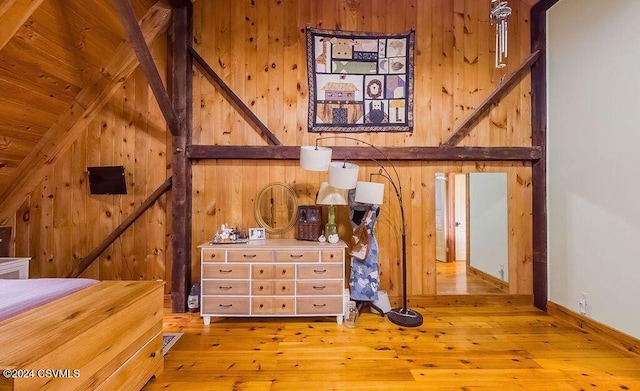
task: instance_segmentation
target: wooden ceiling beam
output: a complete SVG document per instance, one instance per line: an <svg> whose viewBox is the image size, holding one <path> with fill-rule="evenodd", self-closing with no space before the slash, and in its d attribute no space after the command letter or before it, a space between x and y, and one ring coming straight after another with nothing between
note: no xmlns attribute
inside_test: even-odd
<svg viewBox="0 0 640 391"><path fill-rule="evenodd" d="M25 199L41 181L56 161L59 154L66 150L85 130L89 124L111 98L122 86L127 78L138 65L135 54L127 42L123 42L116 50L101 72L94 74L86 83L67 111L60 115L56 121L29 154L18 167L13 181L0 196L0 224L7 221L10 216L18 209ZM171 9L155 4L141 20L140 24L146 41L151 42L166 30L171 19Z"/></svg>
<svg viewBox="0 0 640 391"><path fill-rule="evenodd" d="M180 126L177 113L175 111L170 97L163 83L148 46L138 22L132 5L130 0L113 0L114 7L119 15L123 26L127 34L128 40L135 52L141 67L147 79L149 85L157 101L171 134L175 136L180 134Z"/></svg>
<svg viewBox="0 0 640 391"><path fill-rule="evenodd" d="M542 155L539 147L455 147L442 146L438 147L376 147L391 160L398 161L537 161ZM219 159L266 159L299 160L300 146L224 146L192 145L187 148L187 156L194 160ZM372 157L380 160L371 147L355 147L331 146L333 159L364 160L371 160Z"/></svg>
<svg viewBox="0 0 640 391"><path fill-rule="evenodd" d="M19 29L28 19L38 7L42 4L43 0L0 0L0 51L6 45Z"/></svg>

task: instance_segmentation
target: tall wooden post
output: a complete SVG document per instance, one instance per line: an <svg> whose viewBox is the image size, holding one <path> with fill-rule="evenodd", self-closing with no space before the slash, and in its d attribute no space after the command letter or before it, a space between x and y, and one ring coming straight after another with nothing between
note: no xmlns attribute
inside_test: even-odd
<svg viewBox="0 0 640 391"><path fill-rule="evenodd" d="M191 284L191 251L192 241L191 228L192 224L191 213L192 200L191 195L191 163L186 154L187 148L191 143L192 111L192 62L189 50L192 42L192 5L188 3L173 9L173 24L171 33L171 98L174 109L178 117L179 127L179 132L172 136L172 177L173 181L172 196L172 272L171 283L172 311L177 313L186 312L188 291Z"/></svg>
<svg viewBox="0 0 640 391"><path fill-rule="evenodd" d="M546 48L547 44L546 29L546 11L559 0L542 0L531 9L531 41L532 51L540 51L540 57L532 68L532 146L541 148L541 157L532 163L532 184L533 248L533 281L534 307L547 311L548 291L547 207L546 201L547 191L546 160L547 102Z"/></svg>

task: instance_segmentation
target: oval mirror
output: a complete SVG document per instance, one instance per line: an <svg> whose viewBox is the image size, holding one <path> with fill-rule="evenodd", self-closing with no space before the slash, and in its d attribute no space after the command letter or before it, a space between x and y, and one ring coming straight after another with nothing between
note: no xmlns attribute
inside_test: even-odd
<svg viewBox="0 0 640 391"><path fill-rule="evenodd" d="M283 183L271 183L264 187L258 194L255 201L254 208L255 217L258 224L268 232L274 234L282 234L286 232L294 226L296 221L298 204L296 194L293 188L287 184Z"/></svg>

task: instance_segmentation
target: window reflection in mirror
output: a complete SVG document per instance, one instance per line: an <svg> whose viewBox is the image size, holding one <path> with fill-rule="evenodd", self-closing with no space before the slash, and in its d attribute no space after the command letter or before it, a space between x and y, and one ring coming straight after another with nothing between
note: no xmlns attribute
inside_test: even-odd
<svg viewBox="0 0 640 391"><path fill-rule="evenodd" d="M496 294L508 292L508 256L507 177L506 173L438 173L435 177L435 208L436 246L437 294Z"/></svg>

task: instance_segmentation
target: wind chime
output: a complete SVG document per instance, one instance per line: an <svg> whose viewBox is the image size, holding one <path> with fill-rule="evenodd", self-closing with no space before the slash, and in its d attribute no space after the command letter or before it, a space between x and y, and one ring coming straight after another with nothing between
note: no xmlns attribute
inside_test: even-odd
<svg viewBox="0 0 640 391"><path fill-rule="evenodd" d="M491 24L495 26L495 35L496 33L495 42L496 47L495 54L495 68L504 68L506 65L506 60L508 52L508 44L507 40L508 36L507 25L507 18L511 15L512 10L508 5L507 1L491 0L492 9L490 15Z"/></svg>

